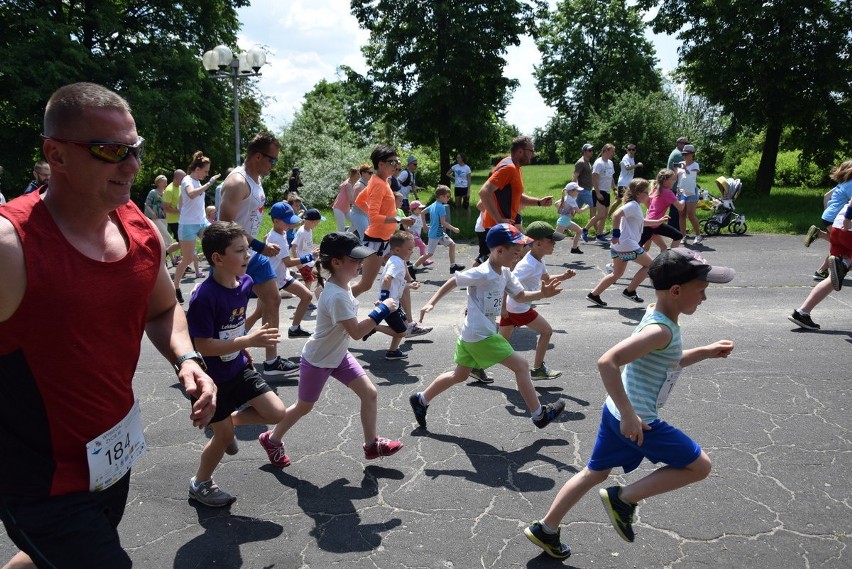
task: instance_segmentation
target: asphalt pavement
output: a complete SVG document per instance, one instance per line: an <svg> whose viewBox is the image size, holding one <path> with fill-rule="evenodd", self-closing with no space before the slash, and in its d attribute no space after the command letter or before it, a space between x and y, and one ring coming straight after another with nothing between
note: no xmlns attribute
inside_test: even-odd
<svg viewBox="0 0 852 569"><path fill-rule="evenodd" d="M127 510L120 528L123 543L138 568L436 568L574 567L583 568L741 567L760 568L852 568L852 524L849 360L852 349L852 298L846 290L831 294L811 315L823 328L818 332L801 331L787 319L813 286L812 274L828 249L824 240L804 249L800 237L768 235L708 237L700 249L711 263L735 267L738 276L728 285L712 285L695 315L681 318L685 348L730 338L736 346L729 359L704 361L685 370L661 415L697 440L713 460L713 473L703 482L646 501L639 508L635 543L622 542L611 527L595 491L586 496L564 520L561 534L574 553L565 563L548 558L521 533L530 522L543 516L560 486L583 467L592 449L605 393L594 362L607 349L630 334L645 308L620 296L626 279L602 294L609 307L595 307L585 300L610 257L598 244L583 245L584 255L569 254L570 242L561 242L546 260L551 275L573 267L577 277L566 282L562 294L536 304L555 330L546 364L564 372L560 379L535 382L543 403L565 398L566 413L542 431L533 426L508 369L492 368L495 384L461 383L432 401L427 430L417 429L407 398L453 365L452 356L465 302L464 291L451 292L425 320L435 331L403 344L408 360L385 361L388 338L378 335L350 347L375 383L379 394L378 434L403 440L405 447L393 457L372 461L363 458L358 399L338 382L330 381L314 411L293 428L284 441L293 464L284 470L271 467L256 439L264 427L238 428L239 454L225 457L213 478L238 500L227 510L210 509L188 500L187 486L207 437L188 422L188 405L170 368L145 339L135 381L149 450L134 467ZM439 248L434 266L418 276L424 286L413 294L414 313L448 277L446 253ZM270 381L287 405L296 399L296 377ZM522 328L512 342L531 361L536 336ZM283 339L280 354L296 359L305 340ZM652 469L647 462L635 473L610 477L616 483L630 482ZM0 562L16 551L0 529ZM475 246L459 245L459 263L475 257ZM282 302L282 322L288 321L294 302ZM638 292L649 303L654 294L647 282ZM302 325L313 330L312 315Z"/></svg>

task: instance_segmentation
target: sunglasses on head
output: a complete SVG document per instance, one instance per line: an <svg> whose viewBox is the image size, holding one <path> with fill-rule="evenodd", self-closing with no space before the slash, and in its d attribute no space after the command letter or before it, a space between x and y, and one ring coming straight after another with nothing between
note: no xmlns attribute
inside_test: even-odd
<svg viewBox="0 0 852 569"><path fill-rule="evenodd" d="M113 164L120 163L132 154L140 163L144 152L144 138L140 137L136 143L131 145L117 142L107 141L79 141L56 138L42 135L43 140L51 140L56 142L76 145L86 148L91 156L96 159L105 162Z"/></svg>

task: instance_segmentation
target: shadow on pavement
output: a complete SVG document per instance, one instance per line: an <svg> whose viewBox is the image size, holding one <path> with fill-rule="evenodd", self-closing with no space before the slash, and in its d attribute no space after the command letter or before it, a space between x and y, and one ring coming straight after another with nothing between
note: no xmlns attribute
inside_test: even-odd
<svg viewBox="0 0 852 569"><path fill-rule="evenodd" d="M173 568L178 569L218 566L225 567L243 567L245 561L240 554L240 546L248 543L273 540L283 534L283 527L273 522L231 514L229 508L220 509L207 507L190 500L189 504L197 510L199 523L205 532L180 547L176 553Z"/></svg>
<svg viewBox="0 0 852 569"><path fill-rule="evenodd" d="M381 523L362 524L360 516L353 502L378 496L378 479L402 480L404 475L401 471L371 465L364 468L364 476L359 486L352 486L347 478L340 478L322 487L317 486L308 480L301 480L272 465L264 465L261 469L273 474L281 484L295 490L299 507L314 521L314 527L309 534L316 539L318 547L323 550L336 553L359 552L375 550L382 542L381 532L386 532L402 524L402 519L393 518ZM229 567L239 565L223 565Z"/></svg>

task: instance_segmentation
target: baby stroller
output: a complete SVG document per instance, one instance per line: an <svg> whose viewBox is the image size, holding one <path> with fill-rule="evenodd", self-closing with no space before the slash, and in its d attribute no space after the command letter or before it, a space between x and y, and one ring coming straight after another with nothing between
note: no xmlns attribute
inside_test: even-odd
<svg viewBox="0 0 852 569"><path fill-rule="evenodd" d="M705 191L705 199L711 197L713 205L712 209L713 213L710 217L699 222L699 228L705 235L719 235L725 226L729 233L741 235L747 232L746 217L735 210L734 201L740 196L742 185L739 179L727 178L721 176L714 180L721 194L721 199L711 196Z"/></svg>

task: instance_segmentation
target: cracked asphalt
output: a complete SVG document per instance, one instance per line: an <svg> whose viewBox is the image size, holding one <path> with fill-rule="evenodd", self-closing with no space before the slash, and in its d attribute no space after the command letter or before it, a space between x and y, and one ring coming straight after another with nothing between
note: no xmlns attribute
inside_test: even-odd
<svg viewBox="0 0 852 569"><path fill-rule="evenodd" d="M378 335L350 347L379 389L379 435L403 440L405 447L396 456L376 461L364 460L357 397L331 380L313 412L292 429L285 441L293 465L282 470L271 467L256 440L263 427L239 428L240 454L225 457L214 480L238 499L228 510L209 509L187 500L187 486L206 438L188 422L188 406L168 365L145 339L135 382L149 449L134 468L128 506L119 531L136 567L313 568L502 568L506 567L651 568L745 567L756 568L852 568L852 504L850 498L852 403L847 362L852 349L852 295L846 290L831 294L812 314L823 330L802 332L786 319L814 285L810 277L828 248L823 240L803 249L800 237L765 235L708 237L701 249L711 263L735 267L738 276L729 285L710 285L707 300L692 317L681 318L685 348L729 338L736 348L727 360L709 360L686 369L661 415L696 439L713 460L713 473L703 482L648 500L639 507L635 544L626 543L616 536L594 491L585 497L563 521L562 536L574 553L565 563L550 559L522 535L523 527L544 514L559 487L586 463L593 443L605 394L594 363L605 350L628 335L645 309L620 296L625 279L602 295L609 308L592 307L585 299L610 257L596 244L583 245L584 256L568 254L570 242L557 244L556 254L546 259L551 275L568 266L578 271L559 296L537 304L555 330L546 364L565 373L559 379L535 383L543 402L566 398L566 413L542 431L532 425L507 369L494 368L495 384L462 384L436 398L429 410L428 431L417 429L407 398L450 367L465 296L461 290L448 295L426 319L434 332L403 344L409 361L384 361L388 338ZM412 296L415 313L447 276L447 260L439 250L435 265L418 277L425 285ZM288 405L296 398L296 379L287 377L271 382ZM536 337L522 329L513 337L514 346L531 359ZM304 340L283 339L280 354L296 359ZM0 529L0 561L16 551ZM636 473L611 477L618 483L633 480L651 468L646 462ZM470 262L476 247L460 245L459 262ZM638 292L648 302L654 295L647 282ZM282 302L282 320L288 320L292 302ZM303 326L313 330L312 317Z"/></svg>

